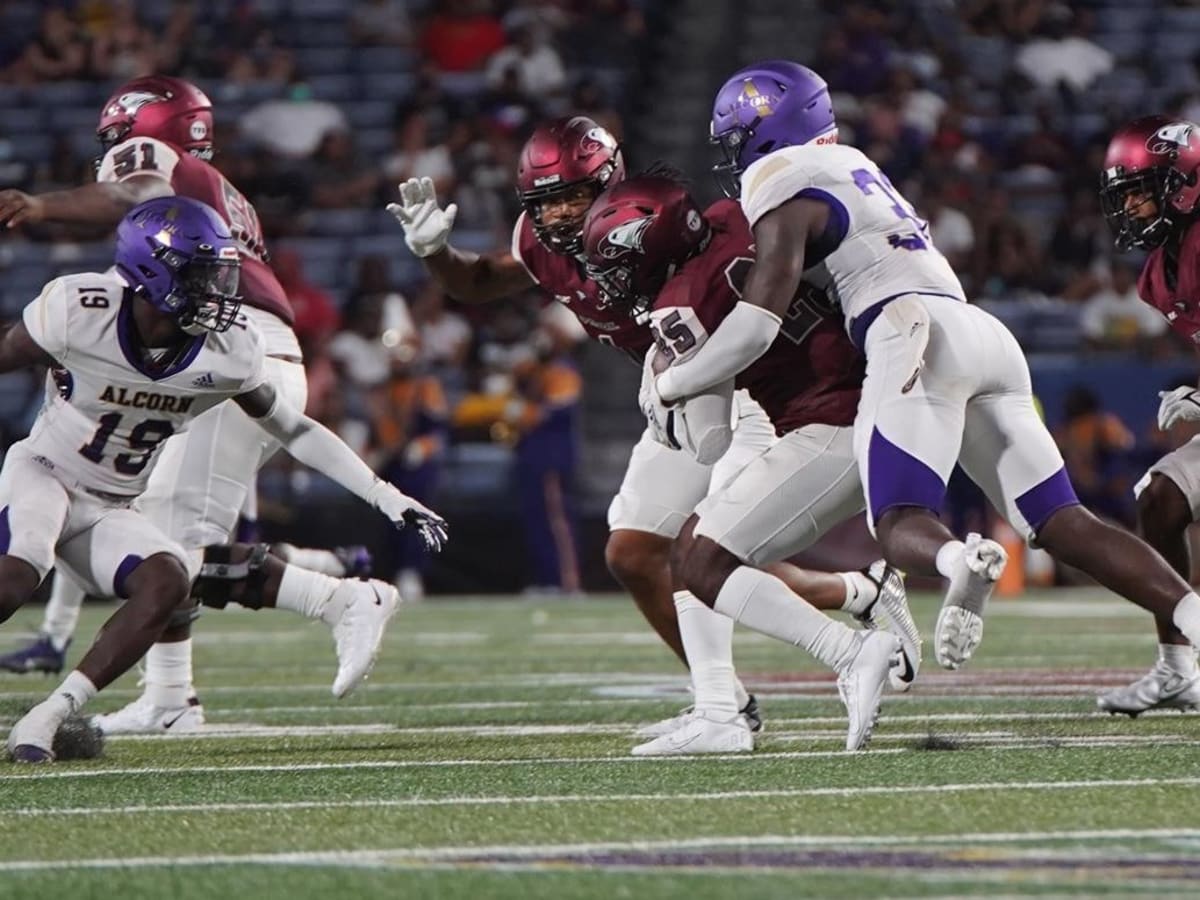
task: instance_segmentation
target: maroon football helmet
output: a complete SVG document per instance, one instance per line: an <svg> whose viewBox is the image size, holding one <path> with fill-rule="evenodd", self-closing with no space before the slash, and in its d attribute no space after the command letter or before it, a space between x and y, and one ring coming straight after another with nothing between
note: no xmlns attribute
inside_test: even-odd
<svg viewBox="0 0 1200 900"><path fill-rule="evenodd" d="M1104 215L1114 233L1118 249L1133 248L1152 249L1163 244L1175 223L1195 212L1200 201L1200 125L1163 116L1149 116L1132 121L1115 133L1107 148L1101 180L1101 199ZM1150 216L1135 216L1136 210L1126 210L1127 198L1134 193L1144 195L1155 203L1156 213Z"/></svg>
<svg viewBox="0 0 1200 900"><path fill-rule="evenodd" d="M648 312L662 287L680 265L704 249L712 235L710 227L684 184L670 176L638 175L608 189L593 203L585 218L583 238L587 275L597 283L608 302L639 318Z"/></svg>
<svg viewBox="0 0 1200 900"><path fill-rule="evenodd" d="M624 178L625 170L622 152L615 138L605 129L588 117L577 116L555 120L537 128L522 148L518 164L517 181L519 198L530 219L536 236L549 250L566 255L581 254L582 217L545 225L542 220L542 203L570 194L581 184L592 188L594 196Z"/></svg>
<svg viewBox="0 0 1200 900"><path fill-rule="evenodd" d="M97 130L97 136L105 153L113 146L131 137L149 137L169 143L203 160L211 160L213 153L213 121L211 101L199 88L187 81L174 77L154 75L135 78L121 85L104 105Z"/></svg>

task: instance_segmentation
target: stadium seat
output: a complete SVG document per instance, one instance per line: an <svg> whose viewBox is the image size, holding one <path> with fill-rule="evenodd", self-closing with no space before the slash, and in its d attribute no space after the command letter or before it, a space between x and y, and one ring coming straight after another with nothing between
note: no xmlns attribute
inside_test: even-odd
<svg viewBox="0 0 1200 900"><path fill-rule="evenodd" d="M287 247L296 251L306 263L311 260L340 260L344 258L346 249L345 243L342 239L334 237L315 237L311 238L290 238L277 242L278 247Z"/></svg>
<svg viewBox="0 0 1200 900"><path fill-rule="evenodd" d="M0 109L0 126L5 134L34 132L43 126L43 112L41 108L35 107L7 106Z"/></svg>
<svg viewBox="0 0 1200 900"><path fill-rule="evenodd" d="M346 13L346 3L342 0L286 0L289 11L294 18L303 21L309 21L317 19L344 20Z"/></svg>
<svg viewBox="0 0 1200 900"><path fill-rule="evenodd" d="M406 99L413 93L416 83L416 77L410 72L381 72L369 74L363 76L366 86L365 95L375 99L384 99L393 100Z"/></svg>
<svg viewBox="0 0 1200 900"><path fill-rule="evenodd" d="M356 140L359 150L369 157L377 158L386 155L392 148L394 144L394 137L391 129L383 128L367 128L356 132Z"/></svg>
<svg viewBox="0 0 1200 900"><path fill-rule="evenodd" d="M1138 60L1144 49L1146 42L1145 34L1135 31L1122 31L1099 33L1094 36L1096 43L1111 52L1119 63L1126 63Z"/></svg>
<svg viewBox="0 0 1200 900"><path fill-rule="evenodd" d="M313 215L311 231L316 236L353 236L370 232L371 211L363 209L327 209Z"/></svg>
<svg viewBox="0 0 1200 900"><path fill-rule="evenodd" d="M84 106L91 107L97 86L88 82L74 81L60 81L41 84L36 89L37 101L44 107L50 109L60 109L66 107Z"/></svg>
<svg viewBox="0 0 1200 900"><path fill-rule="evenodd" d="M50 130L71 133L78 131L86 131L93 134L98 120L98 109L88 106L50 107L48 111L48 119L47 124Z"/></svg>
<svg viewBox="0 0 1200 900"><path fill-rule="evenodd" d="M13 134L10 139L13 146L13 151L15 158L32 163L40 163L49 159L53 145L53 139L50 135L43 132L29 133Z"/></svg>
<svg viewBox="0 0 1200 900"><path fill-rule="evenodd" d="M383 73L400 72L408 72L416 69L418 58L413 51L398 47L363 47L355 49L353 62L358 72L372 76Z"/></svg>
<svg viewBox="0 0 1200 900"><path fill-rule="evenodd" d="M443 72L438 75L441 86L451 95L462 97L469 97L481 94L486 90L486 77L484 72Z"/></svg>
<svg viewBox="0 0 1200 900"><path fill-rule="evenodd" d="M1169 62L1187 63L1200 52L1200 40L1194 30L1175 31L1171 30L1160 30L1154 35L1152 43L1155 55L1158 59Z"/></svg>
<svg viewBox="0 0 1200 900"><path fill-rule="evenodd" d="M297 64L301 72L310 77L319 75L342 74L349 68L353 52L351 47L334 47L318 47L298 48L295 53Z"/></svg>
<svg viewBox="0 0 1200 900"><path fill-rule="evenodd" d="M314 97L323 100L337 102L349 100L357 95L359 87L355 78L342 74L335 75L320 75L307 78L307 83L311 87Z"/></svg>
<svg viewBox="0 0 1200 900"><path fill-rule="evenodd" d="M368 100L360 102L348 103L343 106L343 111L352 125L357 129L364 128L388 128L392 124L395 108L393 102Z"/></svg>

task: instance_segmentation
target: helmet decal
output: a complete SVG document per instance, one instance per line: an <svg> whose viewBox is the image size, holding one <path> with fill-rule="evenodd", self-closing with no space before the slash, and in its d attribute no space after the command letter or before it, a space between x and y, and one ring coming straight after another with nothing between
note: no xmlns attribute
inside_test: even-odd
<svg viewBox="0 0 1200 900"><path fill-rule="evenodd" d="M643 238L647 229L656 219L657 215L649 215L642 218L633 220L620 224L608 232L599 250L601 256L608 259L612 259L617 257L626 250L633 250L639 252L643 251Z"/></svg>
<svg viewBox="0 0 1200 900"><path fill-rule="evenodd" d="M168 98L158 94L142 91L132 91L120 95L105 109L104 114L110 116L121 114L134 115L143 107L150 103L161 102Z"/></svg>
<svg viewBox="0 0 1200 900"><path fill-rule="evenodd" d="M1146 142L1147 150L1152 153L1169 153L1188 146L1195 127L1191 122L1178 122L1159 128Z"/></svg>

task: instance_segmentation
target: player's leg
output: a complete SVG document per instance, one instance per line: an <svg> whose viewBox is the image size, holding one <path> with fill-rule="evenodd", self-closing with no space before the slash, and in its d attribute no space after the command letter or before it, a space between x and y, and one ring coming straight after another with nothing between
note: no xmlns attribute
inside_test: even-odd
<svg viewBox="0 0 1200 900"><path fill-rule="evenodd" d="M100 690L134 666L161 635L173 611L188 603L189 578L183 549L165 537L141 515L127 508L103 507L76 494L71 512L72 536L57 547L61 564L79 575L85 585L105 595L126 599L100 630L94 642L75 669L47 699L33 708L13 726L8 739L8 751L20 762L44 762L53 760L52 743L59 724L89 701Z"/></svg>
<svg viewBox="0 0 1200 900"><path fill-rule="evenodd" d="M0 657L0 669L19 674L30 672L59 673L65 664L66 651L74 634L86 593L65 571L55 571L50 596L43 615L43 621L36 638L28 644Z"/></svg>
<svg viewBox="0 0 1200 900"><path fill-rule="evenodd" d="M1194 439L1157 462L1135 488L1137 498L1138 534L1152 547L1186 580L1191 578L1191 559L1186 530L1197 518L1200 501L1200 439ZM1200 705L1200 672L1197 667L1195 650L1170 619L1155 617L1159 642L1157 662L1148 673L1130 684L1104 693L1096 699L1102 710L1135 716L1150 709L1159 708L1193 709Z"/></svg>
<svg viewBox="0 0 1200 900"><path fill-rule="evenodd" d="M71 508L71 495L45 465L34 461L19 444L10 448L0 469L0 622L6 621L32 597L38 586L54 564L56 546L69 520Z"/></svg>
<svg viewBox="0 0 1200 900"><path fill-rule="evenodd" d="M862 510L863 502L849 430L814 425L784 436L775 446L750 463L736 479L698 506L695 528L681 539L686 544L675 557L690 588L704 601L726 615L765 634L801 646L839 673L840 688L850 717L847 747L855 750L867 743L878 711L881 694L897 644L890 632L869 638L824 615L769 572L755 568L808 547L829 528ZM910 623L899 576L892 576L886 593L895 598ZM913 643L913 653L919 652L919 636Z"/></svg>

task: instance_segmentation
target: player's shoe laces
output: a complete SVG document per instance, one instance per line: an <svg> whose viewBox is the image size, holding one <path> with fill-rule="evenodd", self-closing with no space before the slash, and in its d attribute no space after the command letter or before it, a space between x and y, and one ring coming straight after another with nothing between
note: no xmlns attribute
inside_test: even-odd
<svg viewBox="0 0 1200 900"><path fill-rule="evenodd" d="M754 739L744 717L739 713L724 721L710 717L709 713L693 712L679 729L632 748L631 753L636 756L652 756L732 753L749 752L754 749Z"/></svg>
<svg viewBox="0 0 1200 900"><path fill-rule="evenodd" d="M889 681L893 689L899 692L907 691L912 685L919 671L923 656L921 635L909 609L903 575L883 559L876 561L861 572L877 586L877 598L864 612L854 616L866 629L880 628L888 630L900 639L902 652L897 663L889 672Z"/></svg>
<svg viewBox="0 0 1200 900"><path fill-rule="evenodd" d="M378 580L361 581L343 580L320 616L333 630L339 666L332 688L333 695L339 699L345 696L367 676L374 664L388 623L399 605L399 594L393 586Z"/></svg>
<svg viewBox="0 0 1200 900"><path fill-rule="evenodd" d="M13 725L6 742L9 759L19 763L50 763L56 758L53 749L54 738L59 727L76 708L74 700L64 694L56 694L35 706Z"/></svg>
<svg viewBox="0 0 1200 900"><path fill-rule="evenodd" d="M67 647L70 643L69 639L62 650L57 650L49 636L41 634L30 644L0 657L0 670L21 674L32 672L59 674L64 667Z"/></svg>
<svg viewBox="0 0 1200 900"><path fill-rule="evenodd" d="M689 706L677 715L637 728L634 733L636 737L647 738L655 738L674 733L685 726L690 720L698 714L693 707ZM744 719L749 730L756 734L761 732L763 728L763 722L755 695L749 694L747 704L738 712Z"/></svg>
<svg viewBox="0 0 1200 900"><path fill-rule="evenodd" d="M203 707L196 696L189 697L186 704L180 707L157 706L144 694L127 705L111 713L94 716L91 721L105 736L136 734L181 734L195 732L205 724Z"/></svg>
<svg viewBox="0 0 1200 900"><path fill-rule="evenodd" d="M1097 697L1097 705L1102 710L1114 714L1122 713L1133 717L1153 709L1176 709L1183 711L1200 709L1200 671L1185 675L1169 669L1160 659L1149 672L1131 684L1107 692Z"/></svg>
<svg viewBox="0 0 1200 900"><path fill-rule="evenodd" d="M837 682L838 692L847 711L849 722L846 744L847 751L857 751L866 748L878 719L884 686L896 656L902 652L899 638L888 631L870 631L861 634L859 652L839 675Z"/></svg>
<svg viewBox="0 0 1200 900"><path fill-rule="evenodd" d="M344 568L344 577L365 578L371 574L373 563L372 555L367 547L360 545L352 545L341 547L335 547L332 552Z"/></svg>
<svg viewBox="0 0 1200 900"><path fill-rule="evenodd" d="M961 556L950 579L950 584L935 626L934 637L935 657L940 665L951 670L959 668L969 660L982 640L984 608L1007 562L1007 554L1001 545L972 532L967 536Z"/></svg>

